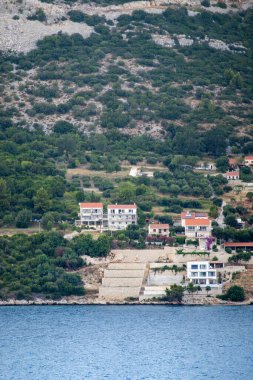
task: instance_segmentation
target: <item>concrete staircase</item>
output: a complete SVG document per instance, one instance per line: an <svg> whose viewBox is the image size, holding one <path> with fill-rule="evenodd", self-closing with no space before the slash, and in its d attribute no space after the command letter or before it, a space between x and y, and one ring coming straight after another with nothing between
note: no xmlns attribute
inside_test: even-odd
<svg viewBox="0 0 253 380"><path fill-rule="evenodd" d="M168 286L145 286L143 290L140 294L139 300L141 301L144 300L155 298L159 298L165 296L166 292L166 288L168 288Z"/></svg>
<svg viewBox="0 0 253 380"><path fill-rule="evenodd" d="M107 268L104 272L104 276L102 280L102 284L99 289L99 298L103 298L109 301L112 300L123 300L130 297L139 298L140 291L142 285L146 267L146 263L110 263Z"/></svg>

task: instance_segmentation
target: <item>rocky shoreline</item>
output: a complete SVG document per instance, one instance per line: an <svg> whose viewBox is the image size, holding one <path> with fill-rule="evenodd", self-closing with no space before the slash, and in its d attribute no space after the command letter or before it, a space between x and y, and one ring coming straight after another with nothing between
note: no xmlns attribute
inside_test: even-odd
<svg viewBox="0 0 253 380"><path fill-rule="evenodd" d="M150 300L140 301L122 300L124 301L112 300L108 301L99 299L92 299L80 297L65 297L58 300L49 300L38 298L31 300L14 300L16 299L2 300L0 302L0 307L9 306L75 306L83 306L81 305L90 306L95 305L99 306L108 305L162 305L185 306L240 306L253 305L253 299L249 299L245 301L241 302L233 302L220 300L216 298L211 297L200 300L191 299L187 298L180 303L178 302L158 301Z"/></svg>

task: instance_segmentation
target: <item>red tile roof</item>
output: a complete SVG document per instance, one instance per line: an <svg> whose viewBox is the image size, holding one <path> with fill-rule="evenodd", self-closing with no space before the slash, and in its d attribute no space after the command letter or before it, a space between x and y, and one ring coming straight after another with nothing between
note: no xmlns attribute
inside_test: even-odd
<svg viewBox="0 0 253 380"><path fill-rule="evenodd" d="M108 205L108 209L135 209L138 207L134 204L130 204L126 205Z"/></svg>
<svg viewBox="0 0 253 380"><path fill-rule="evenodd" d="M253 160L253 156L245 156L245 160Z"/></svg>
<svg viewBox="0 0 253 380"><path fill-rule="evenodd" d="M253 247L253 242L236 242L238 243L231 242L227 242L223 244L225 245L223 246L228 247Z"/></svg>
<svg viewBox="0 0 253 380"><path fill-rule="evenodd" d="M239 171L232 171L230 172L226 172L226 176L239 176Z"/></svg>
<svg viewBox="0 0 253 380"><path fill-rule="evenodd" d="M98 203L89 202L85 203L79 203L80 208L92 208L96 209L99 208L103 208L103 204L102 203Z"/></svg>
<svg viewBox="0 0 253 380"><path fill-rule="evenodd" d="M230 165L234 165L236 163L236 159L234 158L229 158L229 163Z"/></svg>
<svg viewBox="0 0 253 380"><path fill-rule="evenodd" d="M209 226L211 224L211 220L209 219L186 219L185 221L185 225L188 226Z"/></svg>
<svg viewBox="0 0 253 380"><path fill-rule="evenodd" d="M169 229L169 224L161 224L157 223L159 224L150 224L150 226L149 224L150 228L155 229Z"/></svg>

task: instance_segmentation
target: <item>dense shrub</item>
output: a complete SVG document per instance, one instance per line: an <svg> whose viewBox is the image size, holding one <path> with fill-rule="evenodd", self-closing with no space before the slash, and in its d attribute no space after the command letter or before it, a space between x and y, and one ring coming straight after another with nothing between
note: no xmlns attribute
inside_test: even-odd
<svg viewBox="0 0 253 380"><path fill-rule="evenodd" d="M234 302L241 302L245 300L245 293L243 288L239 286L235 285L233 286L231 286L224 295L222 295L216 296L219 298L224 300L228 300Z"/></svg>

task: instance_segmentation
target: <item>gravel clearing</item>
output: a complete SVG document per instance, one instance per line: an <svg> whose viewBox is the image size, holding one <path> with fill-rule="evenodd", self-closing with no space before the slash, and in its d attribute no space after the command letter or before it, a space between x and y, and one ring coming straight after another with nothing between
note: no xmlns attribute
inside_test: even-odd
<svg viewBox="0 0 253 380"><path fill-rule="evenodd" d="M15 20L8 16L7 15L3 16L1 14L0 21L0 35L5 37L0 39L0 50L7 51L23 52L26 53L35 48L38 40L42 39L46 36L56 34L59 32L70 34L79 33L85 38L89 37L93 30L93 28L83 23L81 24L72 22L68 20L64 21L60 23L48 25L42 23L38 21L30 21L25 19Z"/></svg>

